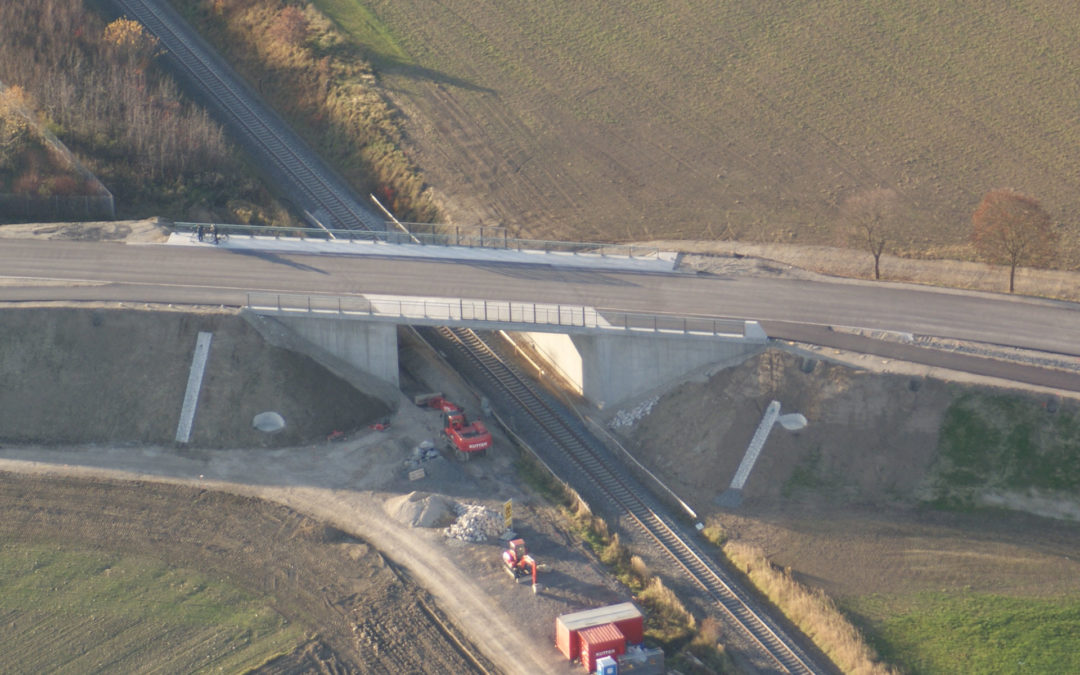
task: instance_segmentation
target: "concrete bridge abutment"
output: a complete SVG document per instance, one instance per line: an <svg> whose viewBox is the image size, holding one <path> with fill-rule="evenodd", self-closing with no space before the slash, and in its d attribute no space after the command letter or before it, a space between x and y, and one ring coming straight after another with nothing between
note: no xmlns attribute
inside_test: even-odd
<svg viewBox="0 0 1080 675"><path fill-rule="evenodd" d="M765 338L719 338L658 335L654 333L639 335L608 335L529 332L515 334L515 339L523 339L566 381L588 400L600 408L617 406L640 397L652 391L714 367L725 367L737 364L762 351L766 345Z"/></svg>
<svg viewBox="0 0 1080 675"><path fill-rule="evenodd" d="M393 323L305 316L265 316L252 312L243 312L246 319L272 344L305 354L366 393L378 397L395 409L400 399L397 325Z"/></svg>

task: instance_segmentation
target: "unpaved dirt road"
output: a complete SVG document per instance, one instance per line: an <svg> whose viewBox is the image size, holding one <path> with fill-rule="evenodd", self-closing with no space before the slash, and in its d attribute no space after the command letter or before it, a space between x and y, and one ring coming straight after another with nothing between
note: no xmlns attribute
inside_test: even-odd
<svg viewBox="0 0 1080 675"><path fill-rule="evenodd" d="M313 641L275 666L273 672L471 672L477 662L494 672L577 672L554 648L554 617L569 611L629 599L580 545L560 515L515 481L513 451L501 436L488 457L467 464L439 459L427 462L424 480L409 482L403 464L421 441L437 439L439 415L401 398L385 432L360 423L388 417L382 402L355 391L308 358L264 343L248 324L232 314L125 311L96 307L11 309L0 312L0 332L7 337L3 369L10 404L0 408L4 444L0 449L0 506L7 514L0 536L21 541L47 540L158 556L170 564L218 574L270 601L285 618L305 626ZM439 528L415 528L392 519L383 504L415 491L442 494L457 502L483 504L499 514L506 499L515 503L515 527L549 569L540 595L512 582L500 566L501 541L470 543L447 539ZM209 369L190 447L171 444L197 331L213 331ZM405 341L402 352L405 387L442 390L473 412L480 405L442 366L425 366L420 346ZM283 413L288 431L272 436L251 429L251 415L266 409ZM348 432L344 442L327 443L325 434L338 428ZM61 377L36 377L46 365ZM72 443L80 435L94 443Z"/></svg>

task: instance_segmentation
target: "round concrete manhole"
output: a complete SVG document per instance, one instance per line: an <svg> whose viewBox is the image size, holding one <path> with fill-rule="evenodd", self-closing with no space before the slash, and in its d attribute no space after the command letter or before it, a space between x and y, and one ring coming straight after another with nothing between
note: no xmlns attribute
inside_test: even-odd
<svg viewBox="0 0 1080 675"><path fill-rule="evenodd" d="M252 424L255 429L267 433L275 433L285 428L286 424L284 419L278 412L263 412L254 416Z"/></svg>

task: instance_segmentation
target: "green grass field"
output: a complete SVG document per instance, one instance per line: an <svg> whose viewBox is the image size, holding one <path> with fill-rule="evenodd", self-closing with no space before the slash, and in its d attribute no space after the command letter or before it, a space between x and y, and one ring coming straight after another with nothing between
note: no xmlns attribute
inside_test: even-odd
<svg viewBox="0 0 1080 675"><path fill-rule="evenodd" d="M1080 626L1080 598L1042 599L1020 598L978 593L948 593L930 592L899 598L872 595L845 602L845 610L859 617L873 645L887 662L898 665L913 675L924 673L1004 674L1009 673L1080 673L1080 650L1076 649Z"/></svg>
<svg viewBox="0 0 1080 675"><path fill-rule="evenodd" d="M935 497L939 505L949 507L969 507L974 505L974 497L980 490L991 489L1022 492L1032 490L1074 494L1080 483L1080 418L1074 406L1065 405L1051 413L1044 400L1013 396L970 393L957 399L945 414L939 441L939 458L933 470Z"/></svg>
<svg viewBox="0 0 1080 675"><path fill-rule="evenodd" d="M290 625L266 604L268 599L254 597L234 587L190 570L172 568L158 560L46 545L0 542L0 662L6 672L90 673L95 672L245 672L277 656L293 651L305 638L300 628Z"/></svg>
<svg viewBox="0 0 1080 675"><path fill-rule="evenodd" d="M1080 209L1079 125L1074 120L1080 95L1080 12L1062 0L1028 0L1020 4L913 2L672 3L656 0L563 2L514 0L497 3L451 0L434 5L417 0L315 0L385 65L388 87L413 102L421 123L440 129L424 142L488 204L505 203L507 220L580 236L730 238L835 244L837 209L846 197L881 185L899 191L907 211L898 225L901 251L964 256L971 213L986 190L1007 185L1037 197L1056 220L1069 223ZM1078 235L1069 228L1065 242L1076 245Z"/></svg>

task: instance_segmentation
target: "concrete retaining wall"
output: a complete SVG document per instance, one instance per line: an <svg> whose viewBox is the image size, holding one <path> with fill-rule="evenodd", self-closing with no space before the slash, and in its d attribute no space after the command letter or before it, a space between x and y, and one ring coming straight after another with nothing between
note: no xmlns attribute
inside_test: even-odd
<svg viewBox="0 0 1080 675"><path fill-rule="evenodd" d="M666 337L654 334L644 336L622 335L573 335L541 333L518 333L518 337L525 339L547 360L549 366L558 371L588 399L600 408L616 406L639 397L657 388L674 383L711 366L734 365L763 350L766 345L761 341L676 337Z"/></svg>

